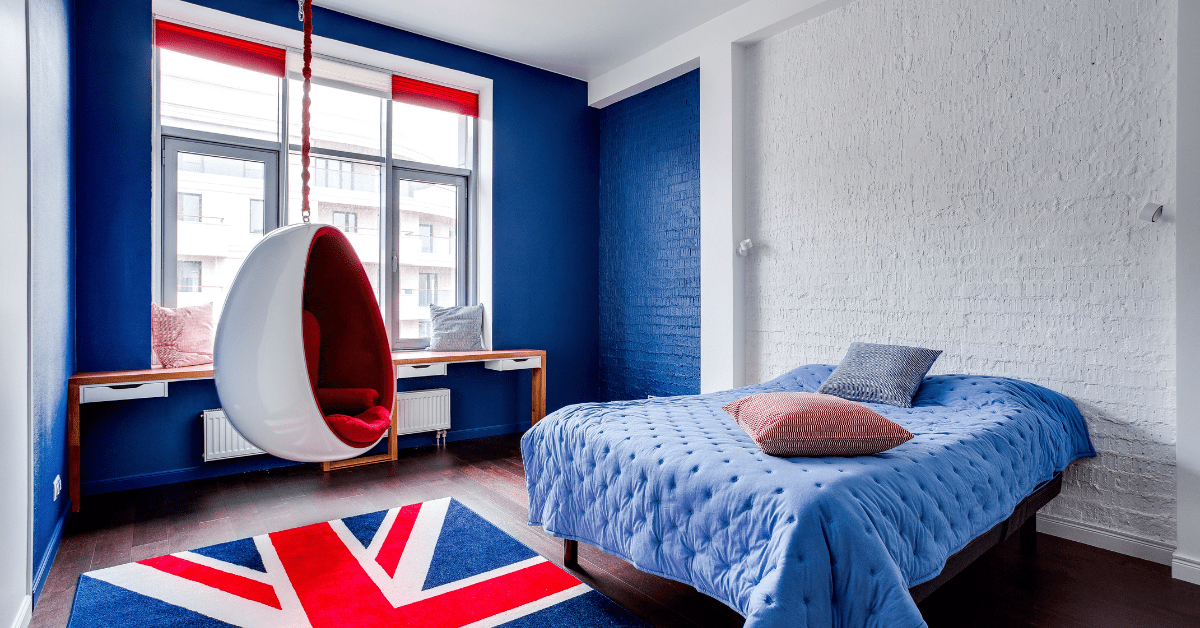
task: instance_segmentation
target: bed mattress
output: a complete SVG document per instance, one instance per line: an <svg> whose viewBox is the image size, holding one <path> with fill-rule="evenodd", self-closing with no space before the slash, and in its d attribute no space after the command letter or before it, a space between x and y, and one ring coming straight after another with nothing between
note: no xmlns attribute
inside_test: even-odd
<svg viewBox="0 0 1200 628"><path fill-rule="evenodd" d="M578 540L630 561L639 569L690 584L743 614L748 628L856 626L899 628L926 625L907 589L939 575L948 557L1013 513L1014 505L1077 458L1095 455L1084 420L1071 400L1046 388L1013 379L957 375L926 377L910 408L865 404L914 433L914 439L885 453L865 457L777 458L764 454L720 406L732 400L760 392L813 392L835 367L809 364L763 384L711 394L570 406L552 413L523 436L522 447L529 497L530 522L559 537Z"/></svg>

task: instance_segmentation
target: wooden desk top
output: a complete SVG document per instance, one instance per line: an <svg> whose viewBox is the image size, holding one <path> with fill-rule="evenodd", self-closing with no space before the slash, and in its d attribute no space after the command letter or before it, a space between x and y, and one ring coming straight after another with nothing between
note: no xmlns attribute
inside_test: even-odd
<svg viewBox="0 0 1200 628"><path fill-rule="evenodd" d="M450 362L468 362L512 358L544 357L547 352L540 350L521 350L483 351L404 351L392 353L393 363L399 365Z"/></svg>
<svg viewBox="0 0 1200 628"><path fill-rule="evenodd" d="M70 378L70 384L79 386L88 385L100 385L152 381L202 379L212 378L214 373L212 364L172 368L157 367L139 370L79 373ZM546 351L520 349L516 350L445 352L423 351L401 351L392 353L393 363L398 365L448 362L475 362L487 360L546 356Z"/></svg>

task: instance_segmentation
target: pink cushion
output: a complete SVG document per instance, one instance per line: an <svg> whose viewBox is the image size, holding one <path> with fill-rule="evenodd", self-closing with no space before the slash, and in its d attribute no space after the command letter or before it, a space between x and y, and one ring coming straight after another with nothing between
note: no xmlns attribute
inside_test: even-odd
<svg viewBox="0 0 1200 628"><path fill-rule="evenodd" d="M175 308L164 308L152 303L151 329L152 333L152 348L162 366L169 368L213 363L214 326L212 318L213 304L209 303L201 305Z"/></svg>
<svg viewBox="0 0 1200 628"><path fill-rule="evenodd" d="M378 392L372 389L346 388L317 388L316 397L323 414L356 414L374 406L379 397Z"/></svg>
<svg viewBox="0 0 1200 628"><path fill-rule="evenodd" d="M340 414L332 414L324 416L327 424L334 433L345 442L352 445L364 445L372 443L381 437L390 428L390 413L388 409L381 406L374 406L353 417Z"/></svg>
<svg viewBox="0 0 1200 628"><path fill-rule="evenodd" d="M897 446L913 438L912 434L902 427L861 404L830 395L814 393L762 393L733 401L723 407L755 441L763 452L775 456L851 456L875 454Z"/></svg>

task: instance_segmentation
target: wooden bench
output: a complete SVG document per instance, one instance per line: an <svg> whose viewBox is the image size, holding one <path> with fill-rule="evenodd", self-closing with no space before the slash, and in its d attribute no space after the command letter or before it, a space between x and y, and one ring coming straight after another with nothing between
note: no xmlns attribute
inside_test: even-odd
<svg viewBox="0 0 1200 628"><path fill-rule="evenodd" d="M72 511L79 512L81 503L80 474L80 412L81 394L97 397L98 401L107 400L106 396L121 395L120 391L131 391L152 383L178 381L212 379L214 375L213 366L209 365L174 368L154 368L141 370L77 373L69 379L68 387L68 494L72 502ZM392 354L394 367L418 368L449 363L484 362L486 367L496 370L529 369L532 373L532 400L531 421L536 424L546 414L546 352L539 350L509 350L505 351L473 351L451 352L414 351L396 352ZM388 453L354 458L343 461L322 463L322 470L327 471L335 469L396 460L398 455L395 412L388 437ZM534 358L538 358L538 367L528 367L521 363ZM159 394L141 396L164 396Z"/></svg>

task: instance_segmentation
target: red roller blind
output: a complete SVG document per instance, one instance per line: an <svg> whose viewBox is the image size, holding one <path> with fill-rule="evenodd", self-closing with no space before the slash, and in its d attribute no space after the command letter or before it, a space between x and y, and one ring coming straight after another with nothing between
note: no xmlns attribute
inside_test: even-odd
<svg viewBox="0 0 1200 628"><path fill-rule="evenodd" d="M478 94L396 75L392 75L392 98L396 101L478 118L479 112Z"/></svg>
<svg viewBox="0 0 1200 628"><path fill-rule="evenodd" d="M279 77L285 77L286 58L284 49L265 45L163 21L156 21L156 45L162 48Z"/></svg>

